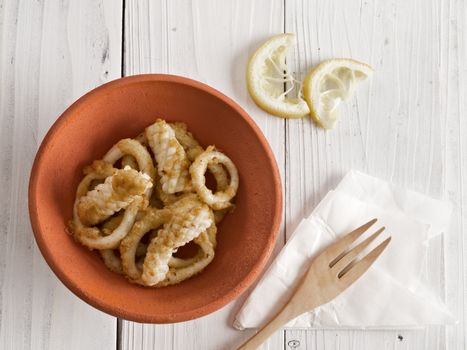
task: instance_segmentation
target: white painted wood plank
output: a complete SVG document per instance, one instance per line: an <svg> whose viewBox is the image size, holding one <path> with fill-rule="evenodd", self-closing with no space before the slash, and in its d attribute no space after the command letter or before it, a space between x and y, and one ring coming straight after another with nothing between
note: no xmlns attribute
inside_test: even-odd
<svg viewBox="0 0 467 350"><path fill-rule="evenodd" d="M0 213L0 308L1 312L0 335L0 349L111 349L116 347L116 319L97 311L74 296L60 283L47 266L34 243L27 212L27 188L30 170L36 150L46 131L59 115L71 102L89 89L106 81L120 76L122 6L120 1L81 1L59 2L49 1L21 2L6 0L0 2L0 143L2 151L0 155L0 194L10 205Z"/></svg>
<svg viewBox="0 0 467 350"><path fill-rule="evenodd" d="M417 350L426 348L426 332L422 330L418 330L368 331L349 331L345 332L339 331L325 331L321 330L315 331L307 331L291 330L286 332L286 338L285 342L287 350L304 349L308 350L337 349L342 350L346 349L365 350L385 349L404 350L412 349ZM442 349L441 342L435 347Z"/></svg>
<svg viewBox="0 0 467 350"><path fill-rule="evenodd" d="M466 320L467 312L467 241L465 237L467 228L467 129L467 32L467 7L464 1L450 1L440 4L440 11L444 20L441 27L441 35L442 39L441 50L442 63L440 67L441 119L442 127L443 159L443 188L449 199L454 205L455 214L451 224L450 234L445 237L446 275L446 299L451 309L456 311L460 321L459 325L447 327L447 349L467 349L467 324Z"/></svg>
<svg viewBox="0 0 467 350"><path fill-rule="evenodd" d="M300 219L312 210L327 191L334 187L349 168L355 168L436 197L449 197L456 207L452 228L446 237L446 278L444 273L442 240L435 241L431 249L427 272L436 288L443 293L445 277L447 300L462 322L459 326L449 327L447 338L444 327L427 327L424 331L383 331L379 332L331 331L286 331L286 341L297 340L311 349L366 349L389 348L432 349L465 349L465 259L465 241L462 237L465 226L465 187L461 186L465 175L465 140L460 137L467 132L465 117L465 38L461 29L466 20L464 2L420 1L394 1L356 2L347 1L315 2L286 0L286 30L297 33L299 40L298 49L292 59L292 63L301 78L315 64L329 57L352 57L369 63L377 70L374 79L359 90L355 99L344 108L342 121L336 130L327 133L316 128L309 120L289 121L287 125L287 198L286 231L289 236ZM396 336L400 332L406 334L401 342Z"/></svg>
<svg viewBox="0 0 467 350"><path fill-rule="evenodd" d="M257 122L270 142L281 170L284 165L284 121L270 116L258 109L248 96L245 83L245 71L248 58L261 41L283 30L283 14L282 1L238 1L234 2L204 1L133 1L126 1L125 42L125 74L134 74L151 72L184 75L204 82L223 92L241 104ZM122 326L122 349L130 349L232 349L252 333L233 330L231 325L235 312L240 304L236 302L217 312L201 319L186 323L171 325L144 325L123 321ZM268 349L283 349L283 331L279 331L263 348ZM284 240L280 239L277 245L282 246Z"/></svg>

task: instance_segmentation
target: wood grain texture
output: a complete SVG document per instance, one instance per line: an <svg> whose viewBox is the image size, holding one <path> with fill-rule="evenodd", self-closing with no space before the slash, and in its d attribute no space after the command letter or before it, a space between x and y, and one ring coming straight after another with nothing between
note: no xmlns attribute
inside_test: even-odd
<svg viewBox="0 0 467 350"><path fill-rule="evenodd" d="M0 148L0 196L9 203L0 213L0 308L1 312L0 335L0 349L115 349L116 337L116 319L106 315L90 307L70 293L58 280L48 268L35 244L29 222L27 206L27 190L29 174L36 150L47 130L60 114L72 101L91 88L120 75L121 45L121 4L116 1L37 1L31 2L6 0L0 2Z"/></svg>
<svg viewBox="0 0 467 350"><path fill-rule="evenodd" d="M464 1L450 1L441 3L439 7L440 15L443 19L440 30L441 42L440 50L441 56L441 63L439 71L440 83L440 105L442 149L442 161L443 165L442 184L443 191L447 197L454 205L454 214L449 235L445 237L444 251L446 259L445 266L447 273L445 277L446 284L445 292L447 302L451 309L455 311L460 321L458 325L447 327L446 334L446 348L459 350L467 347L467 255L467 241L465 237L467 226L467 187L466 183L467 169L467 121L466 116L467 108L467 7Z"/></svg>
<svg viewBox="0 0 467 350"><path fill-rule="evenodd" d="M124 66L126 75L151 72L184 75L208 84L226 94L242 105L251 115L267 137L274 152L281 172L284 168L284 120L272 118L257 108L248 96L245 80L245 68L248 59L259 43L275 33L283 31L283 1L237 1L233 2L221 1L133 1L126 1L125 25L125 59ZM217 312L199 320L180 324L151 326L123 321L122 326L122 349L151 349L155 347L163 349L231 349L250 336L252 331L239 332L233 329L231 325L235 312L240 304L239 300ZM263 348L281 349L283 345L283 332L279 331ZM284 244L282 236L278 242L278 248Z"/></svg>

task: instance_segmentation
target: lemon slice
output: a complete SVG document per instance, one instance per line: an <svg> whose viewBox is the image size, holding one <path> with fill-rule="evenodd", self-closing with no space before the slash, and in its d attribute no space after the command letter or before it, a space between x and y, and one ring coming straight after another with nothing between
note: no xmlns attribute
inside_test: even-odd
<svg viewBox="0 0 467 350"><path fill-rule="evenodd" d="M289 50L296 45L296 40L295 35L286 33L279 35L273 37L264 43L253 55L249 61L247 69L247 84L250 95L259 107L274 115L287 118L295 118L302 117L310 112L307 104L301 96L300 88L297 88L297 83L300 84L290 73L286 64L286 55ZM292 97L292 92L295 92L296 97Z"/></svg>
<svg viewBox="0 0 467 350"><path fill-rule="evenodd" d="M319 64L307 75L303 83L303 95L310 108L310 113L312 118L317 124L326 129L332 129L339 118L339 106L341 102L349 100L354 94L355 89L358 84L365 80L373 74L373 70L369 65L350 59L330 59Z"/></svg>

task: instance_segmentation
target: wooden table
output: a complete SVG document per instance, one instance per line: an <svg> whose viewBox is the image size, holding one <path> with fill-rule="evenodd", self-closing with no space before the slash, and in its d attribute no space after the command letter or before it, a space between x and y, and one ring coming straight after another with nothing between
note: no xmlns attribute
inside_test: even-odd
<svg viewBox="0 0 467 350"><path fill-rule="evenodd" d="M191 322L171 325L139 324L116 319L92 308L71 294L56 278L45 263L34 242L27 214L27 189L30 169L38 145L48 129L64 109L85 92L107 81L127 75L152 72L179 74L205 82L230 96L246 109L260 126L274 150L282 175L285 197L283 225L278 247L282 246L302 216L308 213L350 168L355 168L436 197L450 200L456 206L450 231L430 248L429 268L433 281L459 319L459 325L446 327L432 326L417 330L365 331L361 330L332 331L314 330L278 331L263 349L466 349L467 241L464 237L467 226L467 8L462 0L319 1L271 0L245 1L80 0L59 1L47 0L0 0L0 197L6 203L0 213L0 349L231 349L252 333L232 330L231 322L240 304L239 300L208 316ZM249 97L245 85L246 62L259 43L272 35L286 31L296 33L300 44L288 61L300 77L314 64L331 57L351 57L370 63L376 70L375 76L342 111L342 121L335 131L323 132L307 119L283 120L268 115L256 107Z"/></svg>

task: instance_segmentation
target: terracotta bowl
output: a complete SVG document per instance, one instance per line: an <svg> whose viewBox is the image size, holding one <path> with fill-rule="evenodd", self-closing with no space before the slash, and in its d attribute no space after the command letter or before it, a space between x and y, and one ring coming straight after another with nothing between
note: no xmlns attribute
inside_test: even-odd
<svg viewBox="0 0 467 350"><path fill-rule="evenodd" d="M121 318L146 323L171 323L193 319L215 311L234 299L247 289L259 275L272 251L280 225L282 206L282 198L279 172L273 155L267 142L259 129L245 111L229 98L207 85L181 77L165 75L141 75L116 80L95 89L82 97L64 112L47 134L37 154L31 174L29 192L29 209L32 226L37 243L44 257L59 279L76 295L96 308ZM73 240L65 231L66 223L71 217L76 187L82 177L82 168L96 159L100 159L111 146L120 139L137 135L158 117L171 121L184 121L203 146L214 144L233 159L240 173L240 185L236 200L236 210L226 217L219 227L218 242L215 259L202 273L177 285L158 289L141 287L130 283L123 277L108 270L95 251L90 251Z"/></svg>

